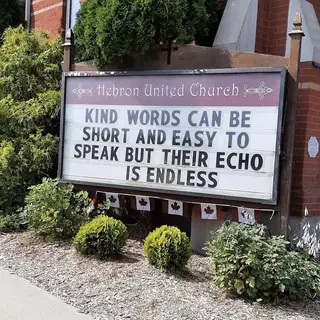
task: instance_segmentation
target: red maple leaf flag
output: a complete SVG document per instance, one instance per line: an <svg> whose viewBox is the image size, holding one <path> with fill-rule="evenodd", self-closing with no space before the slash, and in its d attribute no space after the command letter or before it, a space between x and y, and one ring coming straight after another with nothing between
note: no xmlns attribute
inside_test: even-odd
<svg viewBox="0 0 320 320"><path fill-rule="evenodd" d="M110 207L119 208L120 208L119 194L118 196L118 194L110 193L105 193L106 197L107 198L105 199L110 201Z"/></svg>
<svg viewBox="0 0 320 320"><path fill-rule="evenodd" d="M210 204L201 204L201 218L203 219L212 220L216 220L217 218L217 209L216 205Z"/></svg>
<svg viewBox="0 0 320 320"><path fill-rule="evenodd" d="M247 224L252 225L253 225L256 223L255 210L253 209L245 208L241 207L243 208L238 208L238 219L239 223Z"/></svg>
<svg viewBox="0 0 320 320"><path fill-rule="evenodd" d="M150 211L150 201L149 197L145 196L136 196L136 209L139 211Z"/></svg>
<svg viewBox="0 0 320 320"><path fill-rule="evenodd" d="M142 198L139 200L139 204L143 207L144 207L148 204L147 200L146 202L144 198Z"/></svg>
<svg viewBox="0 0 320 320"><path fill-rule="evenodd" d="M178 215L183 216L183 202L181 201L172 200L168 200L168 214L173 215Z"/></svg>
<svg viewBox="0 0 320 320"><path fill-rule="evenodd" d="M115 203L116 201L116 199L112 194L109 198L109 199L111 203Z"/></svg>

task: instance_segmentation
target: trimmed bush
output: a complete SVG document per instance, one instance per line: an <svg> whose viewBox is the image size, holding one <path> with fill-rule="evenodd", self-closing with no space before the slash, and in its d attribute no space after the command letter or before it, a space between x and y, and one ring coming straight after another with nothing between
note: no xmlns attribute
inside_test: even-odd
<svg viewBox="0 0 320 320"><path fill-rule="evenodd" d="M211 270L215 277L216 284L228 293L233 293L253 299L261 300L279 300L283 298L301 299L308 298L316 298L320 293L320 265L308 260L309 256L300 252L288 251L286 247L288 243L282 237L270 236L266 233L266 228L262 225L251 226L235 223L224 224L216 234L213 240L207 244L206 250L211 259Z"/></svg>
<svg viewBox="0 0 320 320"><path fill-rule="evenodd" d="M29 221L29 227L40 235L45 237L46 240L51 241L57 239L69 238L75 235L86 219L86 213L90 202L88 196L87 192L83 192L73 193L73 185L59 185L59 180L44 179L42 184L33 186L29 188L29 193L26 198L26 204L25 208Z"/></svg>
<svg viewBox="0 0 320 320"><path fill-rule="evenodd" d="M164 225L150 233L145 240L144 247L144 251L150 264L154 265L162 270L169 270L180 269L184 268L188 261L191 255L191 244L190 240L185 233L181 232L178 228Z"/></svg>
<svg viewBox="0 0 320 320"><path fill-rule="evenodd" d="M112 255L118 254L122 248L126 243L128 235L127 229L125 225L120 221L110 217L103 216L99 216L87 224L81 227L79 231L74 240L74 246L77 251L83 254L90 255L94 255L101 259L104 259Z"/></svg>

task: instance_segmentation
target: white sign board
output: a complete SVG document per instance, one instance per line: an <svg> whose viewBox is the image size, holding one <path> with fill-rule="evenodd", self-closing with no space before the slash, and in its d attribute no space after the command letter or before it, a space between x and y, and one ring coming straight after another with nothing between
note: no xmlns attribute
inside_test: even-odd
<svg viewBox="0 0 320 320"><path fill-rule="evenodd" d="M276 203L279 149L283 87L283 73L280 69L270 72L260 72L205 74L156 74L122 75L68 74L65 78L65 101L62 125L62 137L60 155L60 178L69 182L136 190L145 190L158 192L220 198L241 199L266 203Z"/></svg>

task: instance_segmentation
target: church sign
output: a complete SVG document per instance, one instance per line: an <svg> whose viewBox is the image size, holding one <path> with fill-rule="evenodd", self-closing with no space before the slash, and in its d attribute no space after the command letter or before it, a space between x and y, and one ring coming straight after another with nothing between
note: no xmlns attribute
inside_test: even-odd
<svg viewBox="0 0 320 320"><path fill-rule="evenodd" d="M64 74L63 83L63 102L61 120L61 133L59 175L62 180L76 184L100 186L128 190L150 191L200 197L242 200L264 203L276 204L278 184L280 144L285 80L285 69L232 69L192 71L125 73L87 73L72 72Z"/></svg>

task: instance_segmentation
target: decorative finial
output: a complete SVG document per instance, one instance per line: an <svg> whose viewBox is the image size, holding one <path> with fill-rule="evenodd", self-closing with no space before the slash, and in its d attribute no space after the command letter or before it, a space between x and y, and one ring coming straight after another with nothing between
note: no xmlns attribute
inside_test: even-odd
<svg viewBox="0 0 320 320"><path fill-rule="evenodd" d="M304 36L304 34L302 30L302 17L299 11L295 15L293 23L293 28L289 35L300 34L303 36Z"/></svg>
<svg viewBox="0 0 320 320"><path fill-rule="evenodd" d="M68 29L66 33L66 40L67 40L71 41L73 38L73 33L72 29Z"/></svg>
<svg viewBox="0 0 320 320"><path fill-rule="evenodd" d="M301 30L302 32L302 17L300 13L301 12L297 12L294 19L293 24L294 25L293 29L296 30Z"/></svg>
<svg viewBox="0 0 320 320"><path fill-rule="evenodd" d="M65 34L65 44L64 42L63 46L69 46L73 44L74 42L74 35L72 29L68 29Z"/></svg>

